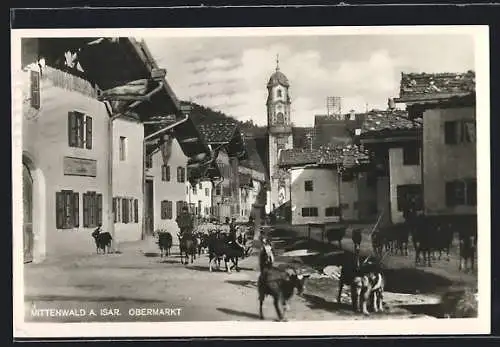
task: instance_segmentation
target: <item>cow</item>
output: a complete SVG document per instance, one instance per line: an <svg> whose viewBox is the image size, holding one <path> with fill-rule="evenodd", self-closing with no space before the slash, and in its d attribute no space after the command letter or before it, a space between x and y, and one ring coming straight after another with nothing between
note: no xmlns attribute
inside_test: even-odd
<svg viewBox="0 0 500 347"><path fill-rule="evenodd" d="M381 231L379 230L374 230L370 235L370 237L374 254L378 256L381 256L383 251L384 244L383 235Z"/></svg>
<svg viewBox="0 0 500 347"><path fill-rule="evenodd" d="M103 253L110 253L111 244L112 238L111 234L108 232L102 232L100 224L91 234L94 239L96 247L96 251L98 255L102 249Z"/></svg>
<svg viewBox="0 0 500 347"><path fill-rule="evenodd" d="M197 252L198 256L201 256L202 252L204 253L208 248L208 234L202 233L197 233L196 237L197 241Z"/></svg>
<svg viewBox="0 0 500 347"><path fill-rule="evenodd" d="M158 234L158 239L157 243L159 247L160 251L160 257L166 256L170 256L170 252L173 242L172 236L169 232L165 231L159 231Z"/></svg>
<svg viewBox="0 0 500 347"><path fill-rule="evenodd" d="M183 234L178 233L179 244L181 263L186 265L189 263L189 258L192 264L196 256L197 246L196 239L194 236L194 234L186 230ZM184 254L186 258L186 262L184 263Z"/></svg>
<svg viewBox="0 0 500 347"><path fill-rule="evenodd" d="M341 227L343 228L336 228L329 229L326 231L326 235L328 243L332 243L333 241L337 241L340 249L342 245L342 240L345 236L346 232L346 227Z"/></svg>
<svg viewBox="0 0 500 347"><path fill-rule="evenodd" d="M438 260L441 260L442 254L444 251L447 256L446 260L450 262L450 252L453 240L454 233L453 232L452 224L448 222L439 222L435 224L434 228L435 232L435 243L434 250L439 253Z"/></svg>
<svg viewBox="0 0 500 347"><path fill-rule="evenodd" d="M311 275L309 274L299 274L297 270L292 268L282 269L275 267L265 267L259 276L258 281L259 313L261 321L264 319L263 308L263 303L266 296L269 295L273 297L274 305L279 321L286 321L286 312L289 308L289 302L296 288L299 296L303 293L305 280Z"/></svg>
<svg viewBox="0 0 500 347"><path fill-rule="evenodd" d="M460 228L459 233L459 272L463 269L467 272L468 271L474 271L474 265L477 248L477 226L475 225L473 226L465 225ZM471 265L468 268L468 262Z"/></svg>

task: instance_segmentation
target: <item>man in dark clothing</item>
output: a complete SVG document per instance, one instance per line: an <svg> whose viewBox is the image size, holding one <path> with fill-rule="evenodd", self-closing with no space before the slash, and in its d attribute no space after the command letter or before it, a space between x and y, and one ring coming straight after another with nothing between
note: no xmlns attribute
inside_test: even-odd
<svg viewBox="0 0 500 347"><path fill-rule="evenodd" d="M176 221L180 230L181 237L185 232L192 233L193 227L193 219L186 206L185 205L182 209L181 213L177 216Z"/></svg>

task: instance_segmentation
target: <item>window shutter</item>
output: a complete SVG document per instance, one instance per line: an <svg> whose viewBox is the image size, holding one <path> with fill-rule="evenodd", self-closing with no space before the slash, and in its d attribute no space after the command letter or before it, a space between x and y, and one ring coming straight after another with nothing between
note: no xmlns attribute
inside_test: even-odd
<svg viewBox="0 0 500 347"><path fill-rule="evenodd" d="M74 227L79 227L79 193L75 192L74 194L73 192L73 212L74 222L73 220Z"/></svg>
<svg viewBox="0 0 500 347"><path fill-rule="evenodd" d="M139 222L139 214L138 199L135 199L134 202L134 222L137 223Z"/></svg>
<svg viewBox="0 0 500 347"><path fill-rule="evenodd" d="M446 182L445 187L446 205L449 207L454 207L456 204L455 192L456 190L456 182Z"/></svg>
<svg viewBox="0 0 500 347"><path fill-rule="evenodd" d="M173 202L171 201L167 201L167 219L172 219L173 215Z"/></svg>
<svg viewBox="0 0 500 347"><path fill-rule="evenodd" d="M73 199L73 191L69 191L65 190L67 191L63 191L64 197L64 220L63 224L64 228L69 228L73 227Z"/></svg>
<svg viewBox="0 0 500 347"><path fill-rule="evenodd" d="M170 167L168 164L166 167L166 180L169 181L170 181L171 177Z"/></svg>
<svg viewBox="0 0 500 347"><path fill-rule="evenodd" d="M87 150L88 149L92 149L92 117L88 116L86 118L86 136L85 141Z"/></svg>
<svg viewBox="0 0 500 347"><path fill-rule="evenodd" d="M114 219L114 223L118 222L117 221L117 199L115 198L113 198L113 204L112 208Z"/></svg>
<svg viewBox="0 0 500 347"><path fill-rule="evenodd" d="M448 121L444 123L445 140L445 144L456 144L457 142L457 131L456 122L452 121Z"/></svg>
<svg viewBox="0 0 500 347"><path fill-rule="evenodd" d="M166 180L166 169L165 165L162 165L161 168L161 180L164 181Z"/></svg>
<svg viewBox="0 0 500 347"><path fill-rule="evenodd" d="M128 223L128 200L126 199L122 199L122 222L124 223Z"/></svg>
<svg viewBox="0 0 500 347"><path fill-rule="evenodd" d="M88 195L85 193L84 192L82 196L83 212L83 227L88 227Z"/></svg>
<svg viewBox="0 0 500 347"><path fill-rule="evenodd" d="M134 219L134 200L135 199L131 198L129 200L129 222L133 223Z"/></svg>
<svg viewBox="0 0 500 347"><path fill-rule="evenodd" d="M30 88L31 86L30 94L31 92L30 99L30 103L32 108L39 109L40 107L40 73L32 70L30 73L30 81L31 79Z"/></svg>
<svg viewBox="0 0 500 347"><path fill-rule="evenodd" d="M476 206L477 204L477 183L476 179L471 179L467 181L466 192L466 201L467 205L472 206Z"/></svg>
<svg viewBox="0 0 500 347"><path fill-rule="evenodd" d="M166 201L161 201L161 219L166 219Z"/></svg>
<svg viewBox="0 0 500 347"><path fill-rule="evenodd" d="M97 223L98 225L102 225L103 209L103 198L102 194L97 194Z"/></svg>
<svg viewBox="0 0 500 347"><path fill-rule="evenodd" d="M76 140L77 132L76 116L75 112L68 112L68 145L71 147L76 147L77 139Z"/></svg>
<svg viewBox="0 0 500 347"><path fill-rule="evenodd" d="M64 224L64 196L62 192L56 192L56 228L58 229L62 229Z"/></svg>

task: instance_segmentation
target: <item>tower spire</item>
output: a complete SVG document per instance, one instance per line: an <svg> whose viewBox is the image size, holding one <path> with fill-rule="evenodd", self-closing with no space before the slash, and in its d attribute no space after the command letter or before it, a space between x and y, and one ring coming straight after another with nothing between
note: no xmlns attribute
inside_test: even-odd
<svg viewBox="0 0 500 347"><path fill-rule="evenodd" d="M279 71L279 54L277 54L276 57L276 71Z"/></svg>

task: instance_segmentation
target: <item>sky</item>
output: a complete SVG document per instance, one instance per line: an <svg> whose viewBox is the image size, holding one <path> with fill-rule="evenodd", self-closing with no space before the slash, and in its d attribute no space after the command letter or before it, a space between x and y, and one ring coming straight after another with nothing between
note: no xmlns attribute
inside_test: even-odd
<svg viewBox="0 0 500 347"><path fill-rule="evenodd" d="M367 109L386 109L388 97L398 97L401 72L463 72L474 69L474 40L470 35L427 35L360 35L245 37L147 37L145 41L160 67L167 69L167 80L180 100L189 100L225 113L241 121L252 119L256 124L265 125L267 121L266 106L267 90L266 85L276 66L276 57L279 53L279 69L288 77L290 83L291 107L291 121L298 126L313 126L315 114L326 114L326 97L331 96L341 96L342 113L352 110L363 112Z"/></svg>

